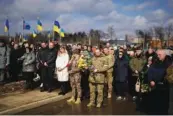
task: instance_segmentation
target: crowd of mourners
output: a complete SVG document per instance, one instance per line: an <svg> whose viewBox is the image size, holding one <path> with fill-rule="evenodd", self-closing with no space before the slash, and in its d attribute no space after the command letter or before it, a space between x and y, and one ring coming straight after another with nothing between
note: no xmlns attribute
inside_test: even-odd
<svg viewBox="0 0 173 116"><path fill-rule="evenodd" d="M145 50L140 46L112 46L108 43L105 45L95 46L91 46L79 44L60 45L56 42L42 42L39 44L19 43L11 42L10 45L5 44L1 39L0 44L0 83L3 85L8 75L12 81L19 81L19 77L22 73L22 76L26 81L25 89L34 89L34 83L37 78L40 79L40 92L52 92L56 85L55 81L57 80L61 90L60 95L65 95L69 90L69 85L71 86L72 92L72 96L67 102L69 103L80 104L83 99L89 99L90 101L87 106L90 107L96 106L97 108L101 107L105 98L109 99L116 96L116 101L123 101L131 99L136 103L136 109L151 114L173 114L173 63L172 65L173 57L173 52L170 50L169 54L166 50L149 48ZM117 94L112 96L113 93Z"/></svg>

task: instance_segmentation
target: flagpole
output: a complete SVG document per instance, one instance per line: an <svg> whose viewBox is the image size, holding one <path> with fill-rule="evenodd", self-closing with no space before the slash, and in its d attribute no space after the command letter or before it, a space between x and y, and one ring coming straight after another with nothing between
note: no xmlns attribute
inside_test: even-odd
<svg viewBox="0 0 173 116"><path fill-rule="evenodd" d="M8 40L10 35L10 34L9 30L10 32L10 25L9 27L7 35L8 33ZM8 15L7 17L7 18L9 22Z"/></svg>
<svg viewBox="0 0 173 116"><path fill-rule="evenodd" d="M22 17L22 41L23 43L24 35L24 17Z"/></svg>
<svg viewBox="0 0 173 116"><path fill-rule="evenodd" d="M61 46L61 35L59 33L60 37L60 39L59 42Z"/></svg>
<svg viewBox="0 0 173 116"><path fill-rule="evenodd" d="M8 38L10 36L9 29L7 35L8 33Z"/></svg>
<svg viewBox="0 0 173 116"><path fill-rule="evenodd" d="M54 30L52 30L53 38L54 41L55 39L55 34ZM49 41L50 41L50 40L49 39Z"/></svg>

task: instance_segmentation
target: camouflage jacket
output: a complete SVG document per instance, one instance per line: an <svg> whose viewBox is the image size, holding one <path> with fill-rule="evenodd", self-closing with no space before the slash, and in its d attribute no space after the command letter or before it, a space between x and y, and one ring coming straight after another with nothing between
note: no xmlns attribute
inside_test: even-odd
<svg viewBox="0 0 173 116"><path fill-rule="evenodd" d="M169 83L173 84L173 64L167 68L167 72L166 79Z"/></svg>
<svg viewBox="0 0 173 116"><path fill-rule="evenodd" d="M90 69L91 71L89 78L89 82L92 83L96 83L101 84L105 83L106 79L105 78L105 74L108 68L107 62L105 57L103 55L99 57L93 57L92 60L92 67L94 68ZM93 72L95 68L96 70L97 68L97 72L95 73Z"/></svg>
<svg viewBox="0 0 173 116"><path fill-rule="evenodd" d="M69 73L71 74L79 72L80 69L78 67L78 63L80 56L76 54L72 55L72 57L70 61L71 66L70 69Z"/></svg>
<svg viewBox="0 0 173 116"><path fill-rule="evenodd" d="M105 56L107 62L108 68L107 72L110 73L108 72L113 72L113 68L115 60L114 56L110 54L110 55Z"/></svg>

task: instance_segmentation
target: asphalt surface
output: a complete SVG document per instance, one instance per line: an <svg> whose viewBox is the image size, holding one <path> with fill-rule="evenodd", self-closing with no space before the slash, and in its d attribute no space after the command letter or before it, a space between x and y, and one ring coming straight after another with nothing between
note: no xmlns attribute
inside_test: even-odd
<svg viewBox="0 0 173 116"><path fill-rule="evenodd" d="M112 99L105 99L102 107L101 108L97 108L93 107L92 108L88 108L87 105L89 101L87 98L87 100L83 100L81 104L77 105L73 104L68 104L66 101L67 99L53 103L48 104L37 108L32 109L18 113L17 115L136 115L141 113L137 112L136 113L136 109L135 102L134 104L131 100L121 101L116 101L116 97L115 99L114 95Z"/></svg>

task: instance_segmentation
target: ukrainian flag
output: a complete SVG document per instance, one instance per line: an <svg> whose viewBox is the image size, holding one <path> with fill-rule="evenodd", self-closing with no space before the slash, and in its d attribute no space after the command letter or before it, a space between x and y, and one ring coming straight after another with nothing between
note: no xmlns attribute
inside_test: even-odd
<svg viewBox="0 0 173 116"><path fill-rule="evenodd" d="M35 31L33 31L33 37L34 39L37 35Z"/></svg>
<svg viewBox="0 0 173 116"><path fill-rule="evenodd" d="M56 21L54 22L53 31L59 33L60 33L60 25L58 21Z"/></svg>
<svg viewBox="0 0 173 116"><path fill-rule="evenodd" d="M4 30L4 32L8 32L9 30L9 22L7 18L6 20Z"/></svg>
<svg viewBox="0 0 173 116"><path fill-rule="evenodd" d="M42 31L43 29L41 21L38 19L37 22L37 29L38 31Z"/></svg>
<svg viewBox="0 0 173 116"><path fill-rule="evenodd" d="M23 22L23 30L30 30L31 27L30 24L26 23L24 19Z"/></svg>
<svg viewBox="0 0 173 116"><path fill-rule="evenodd" d="M60 36L62 37L66 36L64 34L64 30L62 28L60 31Z"/></svg>

